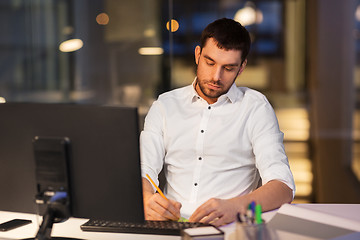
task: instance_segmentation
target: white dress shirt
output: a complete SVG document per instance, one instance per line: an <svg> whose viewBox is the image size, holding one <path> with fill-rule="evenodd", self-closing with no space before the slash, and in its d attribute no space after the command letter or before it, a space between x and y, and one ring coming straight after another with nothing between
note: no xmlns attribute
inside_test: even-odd
<svg viewBox="0 0 360 240"><path fill-rule="evenodd" d="M264 95L254 90L244 87L237 87L234 83L227 93L218 98L217 102L210 105L199 96L192 85L170 91L159 96L150 109L145 120L144 129L141 133L140 141L142 174L144 178L147 173L158 185L158 175L164 165L165 169L166 183L164 192L167 197L178 201L182 204L181 215L187 218L203 203L212 197L226 199L249 193L256 188L260 176L263 184L271 180L280 180L289 186L295 192L295 185L283 144L283 134L279 129L278 122L272 107Z"/></svg>

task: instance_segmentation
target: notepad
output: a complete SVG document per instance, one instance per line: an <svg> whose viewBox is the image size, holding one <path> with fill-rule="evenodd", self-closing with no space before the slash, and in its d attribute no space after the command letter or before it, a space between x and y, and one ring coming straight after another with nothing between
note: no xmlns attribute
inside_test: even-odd
<svg viewBox="0 0 360 240"><path fill-rule="evenodd" d="M190 228L182 230L182 240L223 240L224 238L224 232L217 228L213 226L203 226L205 227Z"/></svg>
<svg viewBox="0 0 360 240"><path fill-rule="evenodd" d="M326 239L338 237L360 231L360 218L358 221L357 216L360 211L360 205L354 204L347 205L345 204L339 205L333 204L297 205L284 204L277 212L273 218L268 222L268 226L275 229L294 233L316 238ZM342 211L349 212L345 215Z"/></svg>

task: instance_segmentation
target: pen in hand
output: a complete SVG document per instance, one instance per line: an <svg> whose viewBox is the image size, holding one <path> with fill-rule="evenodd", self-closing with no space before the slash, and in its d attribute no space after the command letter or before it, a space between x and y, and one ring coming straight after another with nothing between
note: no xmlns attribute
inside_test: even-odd
<svg viewBox="0 0 360 240"><path fill-rule="evenodd" d="M146 176L152 184L156 189L159 194L165 199L168 200L161 190L155 183L147 173Z"/></svg>
<svg viewBox="0 0 360 240"><path fill-rule="evenodd" d="M147 173L146 176L154 187L156 188L158 193L166 200L169 201L169 199L165 196L161 190L155 183ZM179 218L178 221L188 221L187 219L183 218L181 218L174 213L171 213L178 218Z"/></svg>

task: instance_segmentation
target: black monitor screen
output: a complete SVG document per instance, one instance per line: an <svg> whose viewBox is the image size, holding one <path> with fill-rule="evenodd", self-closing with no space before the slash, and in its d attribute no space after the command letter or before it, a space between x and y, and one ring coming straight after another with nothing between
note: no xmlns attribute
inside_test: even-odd
<svg viewBox="0 0 360 240"><path fill-rule="evenodd" d="M130 221L144 221L141 178L139 148L139 138L138 114L136 108L65 104L17 103L0 104L0 190L1 194L0 203L0 210L8 211L37 213L37 208L35 203L36 187L34 152L32 142L35 136L50 137L67 137L70 141L69 177L72 214L75 217Z"/></svg>

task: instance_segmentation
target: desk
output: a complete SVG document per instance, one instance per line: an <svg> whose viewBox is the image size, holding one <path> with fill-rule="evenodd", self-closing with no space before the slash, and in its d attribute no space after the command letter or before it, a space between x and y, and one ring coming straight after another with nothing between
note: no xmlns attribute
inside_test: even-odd
<svg viewBox="0 0 360 240"><path fill-rule="evenodd" d="M85 232L80 229L80 225L81 225L87 221L87 219L71 218L66 221L61 223L57 223L53 225L52 233L51 236L55 237L59 236L64 237L69 237L82 239L101 240L120 240L124 239L131 240L139 240L143 239L150 240L163 240L167 239L172 240L178 240L182 238L175 236L146 235L115 233L107 233L89 232ZM38 216L34 214L18 213L12 212L0 211L0 222L4 222L16 218L21 218L28 219L32 220L32 223L6 232L0 232L0 239L19 239L30 238L35 236L38 230Z"/></svg>
<svg viewBox="0 0 360 240"><path fill-rule="evenodd" d="M141 239L152 240L179 240L182 238L178 236L146 235L115 233L84 232L80 229L80 225L86 223L87 219L72 218L62 223L57 223L53 225L52 236L70 237L82 239L103 240L110 240L118 239L137 240ZM7 232L0 232L0 239L17 239L30 238L35 236L38 229L38 223L37 216L33 214L20 213L0 211L0 222L4 222L16 218L32 219L33 223ZM354 208L353 215L360 220L359 211L360 213L360 204L353 205L343 204L299 204L299 206L315 210L325 210L328 212L340 212L345 209L349 210L349 207ZM220 228L225 232L225 240L235 240L235 224L232 223ZM313 240L317 238L312 238L295 234L284 232L280 232L279 239ZM277 211L275 210L263 214L263 219L267 222L271 220L275 215ZM356 236L354 235L350 238L340 238L343 239L360 239L360 231Z"/></svg>

